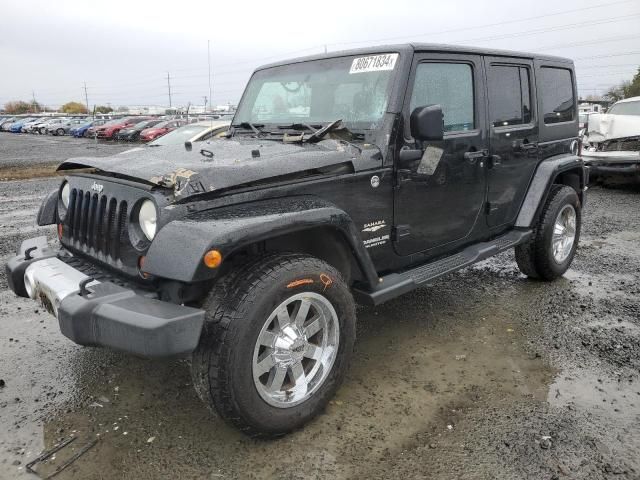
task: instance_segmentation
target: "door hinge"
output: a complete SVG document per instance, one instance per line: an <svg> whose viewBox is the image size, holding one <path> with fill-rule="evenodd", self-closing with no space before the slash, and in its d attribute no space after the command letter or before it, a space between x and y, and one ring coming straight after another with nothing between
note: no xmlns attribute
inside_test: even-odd
<svg viewBox="0 0 640 480"><path fill-rule="evenodd" d="M486 213L490 215L491 214L498 210L499 206L494 203L488 202L485 205L485 207Z"/></svg>
<svg viewBox="0 0 640 480"><path fill-rule="evenodd" d="M399 171L398 169L396 176L395 189L399 189L400 188L402 184L408 182L412 180L412 174L411 170L405 169L400 169Z"/></svg>
<svg viewBox="0 0 640 480"><path fill-rule="evenodd" d="M495 154L490 156L489 155L487 164L489 169L491 169L495 168L502 163L502 160L500 156Z"/></svg>
<svg viewBox="0 0 640 480"><path fill-rule="evenodd" d="M397 225L393 227L392 232L392 239L393 241L397 241L401 239L410 235L410 225L404 224L400 224L402 225Z"/></svg>

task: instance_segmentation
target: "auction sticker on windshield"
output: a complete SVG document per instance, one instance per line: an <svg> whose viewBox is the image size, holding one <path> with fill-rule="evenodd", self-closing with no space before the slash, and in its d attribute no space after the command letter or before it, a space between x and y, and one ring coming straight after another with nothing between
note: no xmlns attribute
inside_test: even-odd
<svg viewBox="0 0 640 480"><path fill-rule="evenodd" d="M355 58L352 63L349 74L361 73L377 71L393 70L399 54L395 53L391 54L385 54L362 57Z"/></svg>

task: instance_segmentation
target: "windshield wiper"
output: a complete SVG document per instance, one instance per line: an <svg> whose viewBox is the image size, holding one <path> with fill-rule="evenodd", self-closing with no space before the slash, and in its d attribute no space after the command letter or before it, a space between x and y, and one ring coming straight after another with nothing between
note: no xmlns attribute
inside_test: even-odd
<svg viewBox="0 0 640 480"><path fill-rule="evenodd" d="M341 127L348 131L346 127L342 126L342 119L338 119L331 122L326 125L319 130L318 130L313 133L307 138L307 142L315 142L319 141L328 133L334 130L339 127Z"/></svg>
<svg viewBox="0 0 640 480"><path fill-rule="evenodd" d="M306 123L299 122L286 125L278 125L279 130L280 129L305 130L309 130L315 134L318 130L318 129L322 127L321 125L313 125Z"/></svg>
<svg viewBox="0 0 640 480"><path fill-rule="evenodd" d="M265 133L263 131L258 128L263 127L265 126L262 124L254 124L250 122L242 122L238 125L234 125L235 128L239 127L252 130L256 135L261 135L259 134Z"/></svg>

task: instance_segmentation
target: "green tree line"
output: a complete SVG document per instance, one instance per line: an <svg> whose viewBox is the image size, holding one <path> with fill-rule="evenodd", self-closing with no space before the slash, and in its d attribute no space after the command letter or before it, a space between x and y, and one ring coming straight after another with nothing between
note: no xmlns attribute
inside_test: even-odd
<svg viewBox="0 0 640 480"><path fill-rule="evenodd" d="M640 96L640 66L631 80L625 81L618 85L610 88L604 96L608 101L615 102L627 98L638 96Z"/></svg>
<svg viewBox="0 0 640 480"><path fill-rule="evenodd" d="M4 112L15 115L22 114L40 113L46 111L53 111L48 109L36 101L28 102L19 100L17 101L11 101L4 104ZM83 103L75 101L70 101L61 106L59 110L60 112L70 114L85 114L89 113L86 107ZM94 108L95 113L106 114L114 111L111 107L101 105Z"/></svg>

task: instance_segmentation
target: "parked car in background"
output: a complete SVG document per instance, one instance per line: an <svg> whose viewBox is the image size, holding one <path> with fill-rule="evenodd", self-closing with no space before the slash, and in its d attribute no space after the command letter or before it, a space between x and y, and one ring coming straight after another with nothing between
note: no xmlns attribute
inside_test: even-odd
<svg viewBox="0 0 640 480"><path fill-rule="evenodd" d="M21 130L22 133L27 133L30 131L30 127L38 123L42 122L42 117L39 117L23 123Z"/></svg>
<svg viewBox="0 0 640 480"><path fill-rule="evenodd" d="M52 119L49 117L42 117L30 122L26 123L23 127L23 132L28 133L39 133L39 128L43 125L49 122Z"/></svg>
<svg viewBox="0 0 640 480"><path fill-rule="evenodd" d="M183 126L172 131L148 143L148 146L158 146L182 144L186 142L193 142L204 141L226 133L230 125L230 121L204 121Z"/></svg>
<svg viewBox="0 0 640 480"><path fill-rule="evenodd" d="M604 109L603 109L602 105L598 104L588 103L583 103L579 104L579 114L588 113L604 113Z"/></svg>
<svg viewBox="0 0 640 480"><path fill-rule="evenodd" d="M107 120L102 123L98 123L98 121L95 123L85 131L84 136L92 138L96 136L98 129L111 125L115 125L116 123L120 122L120 119L114 119L110 120Z"/></svg>
<svg viewBox="0 0 640 480"><path fill-rule="evenodd" d="M12 123L18 120L18 118L16 117L9 117L1 122L0 125L0 131L8 131L9 128Z"/></svg>
<svg viewBox="0 0 640 480"><path fill-rule="evenodd" d="M169 120L160 123L150 128L146 129L141 132L139 137L141 141L146 142L151 141L181 126L185 125L186 121L184 120Z"/></svg>
<svg viewBox="0 0 640 480"><path fill-rule="evenodd" d="M71 128L75 127L84 123L86 123L86 119L82 118L72 118L67 120L60 123L54 124L47 128L47 133L56 136L62 136L68 134Z"/></svg>
<svg viewBox="0 0 640 480"><path fill-rule="evenodd" d="M103 120L92 120L90 121L86 121L74 127L69 130L69 134L76 138L82 138L89 129L93 126L97 127L102 125L107 121Z"/></svg>
<svg viewBox="0 0 640 480"><path fill-rule="evenodd" d="M583 158L586 164L590 166L591 177L616 177L640 182L640 96L617 101L605 114L590 114L583 139Z"/></svg>
<svg viewBox="0 0 640 480"><path fill-rule="evenodd" d="M138 140L141 132L146 129L155 126L165 121L161 119L153 119L151 120L145 120L137 123L129 127L120 130L116 136L116 140L133 141Z"/></svg>
<svg viewBox="0 0 640 480"><path fill-rule="evenodd" d="M110 122L96 129L95 132L98 138L105 139L116 139L115 135L122 129L130 127L139 122L145 120L150 120L150 117L127 117L117 120L112 123Z"/></svg>
<svg viewBox="0 0 640 480"><path fill-rule="evenodd" d="M9 128L9 131L13 133L22 133L22 129L23 125L35 119L34 117L27 117L19 120L11 124Z"/></svg>
<svg viewBox="0 0 640 480"><path fill-rule="evenodd" d="M68 119L65 117L59 117L57 118L50 119L43 123L36 126L38 127L34 129L34 133L38 133L42 135L46 134L49 129L59 124L65 123Z"/></svg>
<svg viewBox="0 0 640 480"><path fill-rule="evenodd" d="M144 145L126 151L121 153L127 153L135 151L140 151L146 148L173 145L187 144L185 142L200 142L226 135L230 125L230 121L209 121L205 122L200 122L183 126L176 129Z"/></svg>

